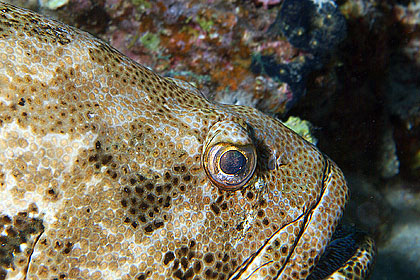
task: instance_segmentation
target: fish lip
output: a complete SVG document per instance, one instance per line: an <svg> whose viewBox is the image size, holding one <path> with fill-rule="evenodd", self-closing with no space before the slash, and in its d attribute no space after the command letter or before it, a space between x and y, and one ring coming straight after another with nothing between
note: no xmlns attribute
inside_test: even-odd
<svg viewBox="0 0 420 280"><path fill-rule="evenodd" d="M297 217L297 218L290 222L284 225L271 235L259 249L248 257L237 269L229 279L230 280L237 280L242 279L242 276L246 271L252 263L260 254L264 253L263 250L271 246L270 241L276 238L277 235L280 235L282 230L291 225L297 222L301 222L303 223L300 228L300 232L296 237L292 246L282 266L278 271L278 275L283 271L285 267L293 253L296 246L300 238L303 234L308 217L307 212L304 212ZM250 275L243 279L248 279L253 273L262 268L272 263L274 261L268 261L252 271ZM303 221L299 221L302 219L303 217Z"/></svg>
<svg viewBox="0 0 420 280"><path fill-rule="evenodd" d="M325 166L323 170L322 187L315 203L307 208L303 208L301 213L293 220L283 225L270 236L258 250L251 255L243 262L229 279L232 280L247 279L258 272L262 268L266 266L271 265L275 262L279 262L280 266L277 270L277 274L276 279L284 272L290 261L296 255L301 254L296 251L305 234L313 221L313 216L318 207L322 206L324 196L327 194L328 182L332 171L330 161L328 158L324 157ZM294 237L293 243L289 246L287 243L279 244L278 248L273 247L273 241L282 240L280 235L288 231L289 226L293 231L295 227L298 227L299 231ZM275 260L272 259L270 251L275 250L280 251L284 246L288 250L286 255L280 257L281 261Z"/></svg>

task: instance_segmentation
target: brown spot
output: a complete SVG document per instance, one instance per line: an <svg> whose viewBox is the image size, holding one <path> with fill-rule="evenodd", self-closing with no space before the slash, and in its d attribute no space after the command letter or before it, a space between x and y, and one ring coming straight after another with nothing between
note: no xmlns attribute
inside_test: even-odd
<svg viewBox="0 0 420 280"><path fill-rule="evenodd" d="M166 265L170 262L175 259L175 256L173 252L170 251L165 254L164 259L163 261L165 265Z"/></svg>
<svg viewBox="0 0 420 280"><path fill-rule="evenodd" d="M221 214L220 213L220 208L214 203L213 202L210 206L211 210L217 215Z"/></svg>
<svg viewBox="0 0 420 280"><path fill-rule="evenodd" d="M207 253L204 257L204 261L208 264L212 264L214 260L214 256L213 253Z"/></svg>

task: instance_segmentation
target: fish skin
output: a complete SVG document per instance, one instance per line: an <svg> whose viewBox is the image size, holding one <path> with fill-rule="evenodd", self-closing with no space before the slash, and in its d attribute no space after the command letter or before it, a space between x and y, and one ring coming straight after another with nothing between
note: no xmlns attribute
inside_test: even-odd
<svg viewBox="0 0 420 280"><path fill-rule="evenodd" d="M126 57L110 46L87 33L29 11L0 2L0 200L2 242L9 249L0 263L0 273L7 279L236 279L305 279L327 246L341 216L349 195L343 174L333 161L277 120L249 107L216 104L207 100L189 85L160 76ZM209 169L216 161L207 162L207 152L221 144L242 151L245 147L256 152L245 153L247 164L255 159L255 171L240 184L226 185L212 179Z"/></svg>

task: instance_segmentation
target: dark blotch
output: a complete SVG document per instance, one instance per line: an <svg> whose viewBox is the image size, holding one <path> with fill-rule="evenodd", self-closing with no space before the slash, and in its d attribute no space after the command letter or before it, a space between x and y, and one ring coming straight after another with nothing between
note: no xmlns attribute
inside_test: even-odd
<svg viewBox="0 0 420 280"><path fill-rule="evenodd" d="M94 162L98 160L98 156L96 155L91 156L89 158L89 162Z"/></svg>
<svg viewBox="0 0 420 280"><path fill-rule="evenodd" d="M141 194L142 196L144 192L143 188L142 188L138 186L136 186L135 189L136 193L141 196Z"/></svg>
<svg viewBox="0 0 420 280"><path fill-rule="evenodd" d="M202 266L202 265L200 261L196 261L193 266L194 270L194 272L198 274L201 270Z"/></svg>
<svg viewBox="0 0 420 280"><path fill-rule="evenodd" d="M175 256L173 252L170 251L165 254L163 262L164 262L164 265L166 265L173 260L174 260Z"/></svg>
<svg viewBox="0 0 420 280"><path fill-rule="evenodd" d="M247 198L251 200L254 198L254 194L252 192L248 192L247 194Z"/></svg>
<svg viewBox="0 0 420 280"><path fill-rule="evenodd" d="M150 233L154 231L152 230L154 230L152 225L150 224L149 224L143 229L147 232L145 233Z"/></svg>
<svg viewBox="0 0 420 280"><path fill-rule="evenodd" d="M179 254L180 252L180 256L186 256L186 255L188 251L188 247L186 246L182 246L180 249Z"/></svg>
<svg viewBox="0 0 420 280"><path fill-rule="evenodd" d="M184 274L184 279L191 279L194 275L193 269L191 268L187 270Z"/></svg>
<svg viewBox="0 0 420 280"><path fill-rule="evenodd" d="M139 206L139 209L143 211L147 210L149 207L149 205L147 203L143 202L141 202Z"/></svg>
<svg viewBox="0 0 420 280"><path fill-rule="evenodd" d="M182 269L177 269L179 270L175 271L174 275L173 273L174 277L175 277L179 279L183 279L183 274L181 270Z"/></svg>
<svg viewBox="0 0 420 280"><path fill-rule="evenodd" d="M210 264L214 261L214 257L212 253L207 253L204 257L204 261L208 264Z"/></svg>
<svg viewBox="0 0 420 280"><path fill-rule="evenodd" d="M212 211L217 215L221 214L220 213L220 208L214 203L213 202L210 206Z"/></svg>
<svg viewBox="0 0 420 280"><path fill-rule="evenodd" d="M26 100L23 98L21 98L18 103L18 105L23 106L25 105Z"/></svg>
<svg viewBox="0 0 420 280"><path fill-rule="evenodd" d="M179 268L179 264L180 264L178 259L175 259L173 267L173 270L175 270Z"/></svg>
<svg viewBox="0 0 420 280"><path fill-rule="evenodd" d="M147 221L146 217L142 214L138 216L138 220L142 222L143 223L145 223Z"/></svg>
<svg viewBox="0 0 420 280"><path fill-rule="evenodd" d="M150 203L154 203L155 199L155 196L152 194L148 194L146 198Z"/></svg>
<svg viewBox="0 0 420 280"><path fill-rule="evenodd" d="M188 266L188 261L186 257L182 257L181 260L181 265L185 270Z"/></svg>
<svg viewBox="0 0 420 280"><path fill-rule="evenodd" d="M110 155L104 155L102 159L102 165L106 165L107 164L112 160L112 156Z"/></svg>
<svg viewBox="0 0 420 280"><path fill-rule="evenodd" d="M156 229L161 228L159 227L163 227L164 223L163 221L154 221L154 225Z"/></svg>

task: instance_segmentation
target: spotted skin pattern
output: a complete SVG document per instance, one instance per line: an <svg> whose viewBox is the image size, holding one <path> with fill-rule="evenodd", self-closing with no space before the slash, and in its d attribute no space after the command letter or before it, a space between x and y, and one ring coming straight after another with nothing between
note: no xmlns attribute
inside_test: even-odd
<svg viewBox="0 0 420 280"><path fill-rule="evenodd" d="M0 261L0 279L306 279L326 247L342 214L348 195L345 179L335 163L278 121L252 108L214 104L207 100L185 83L162 77L124 56L112 47L84 32L20 8L0 3L0 238L2 254ZM218 188L209 179L202 163L204 152L215 140L239 145L242 140L250 142L257 155L255 172L245 185L235 191Z"/></svg>

